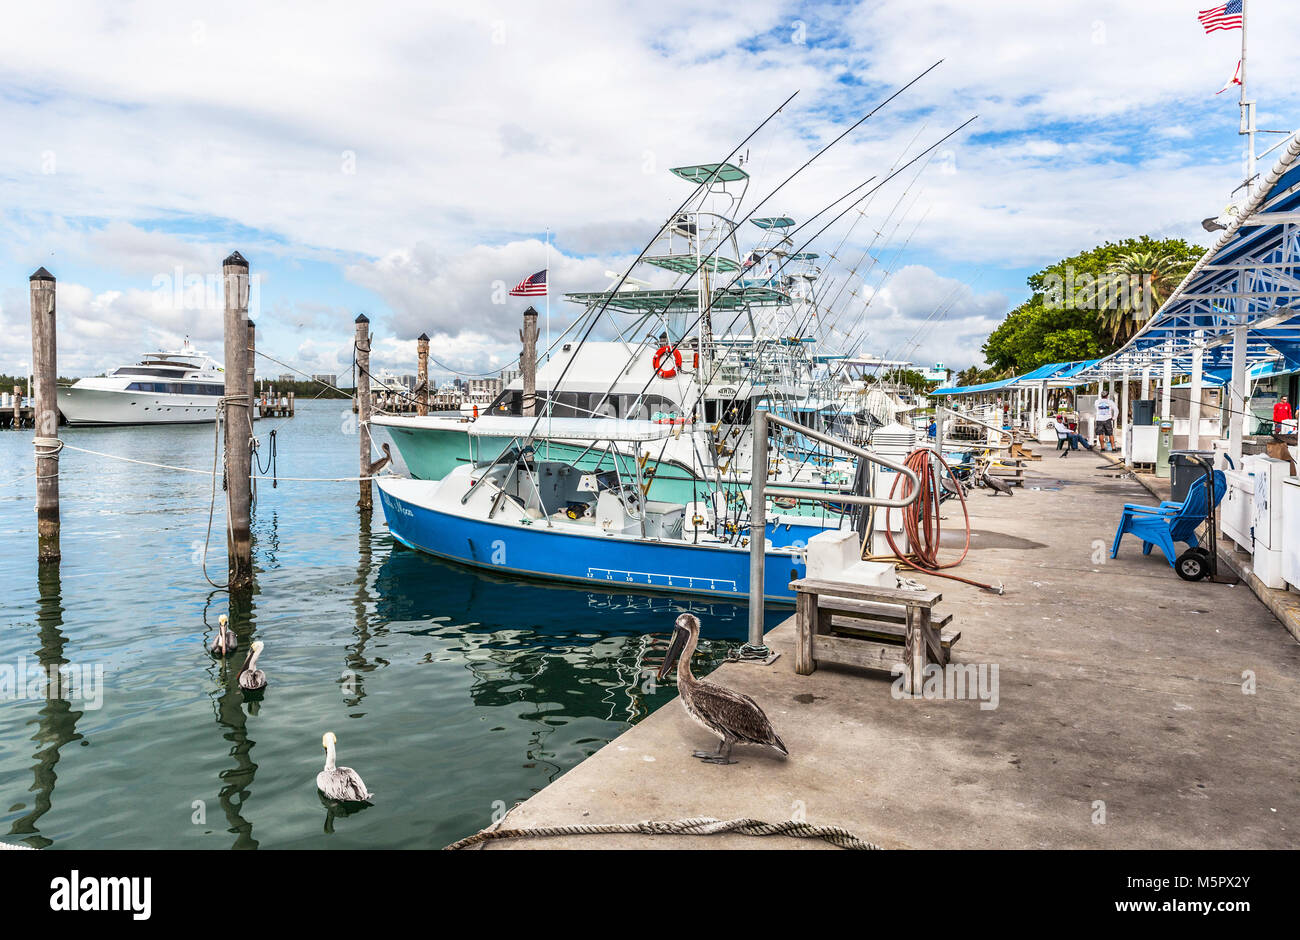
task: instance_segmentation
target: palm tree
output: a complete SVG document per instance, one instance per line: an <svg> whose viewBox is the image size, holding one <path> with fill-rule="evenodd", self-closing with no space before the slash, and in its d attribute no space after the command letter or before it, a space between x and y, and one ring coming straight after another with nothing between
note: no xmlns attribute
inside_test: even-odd
<svg viewBox="0 0 1300 940"><path fill-rule="evenodd" d="M1099 281L1093 297L1099 300L1097 308L1102 327L1116 344L1122 345L1129 340L1164 302L1182 280L1192 263L1166 251L1137 249L1124 253L1108 266L1106 274Z"/></svg>

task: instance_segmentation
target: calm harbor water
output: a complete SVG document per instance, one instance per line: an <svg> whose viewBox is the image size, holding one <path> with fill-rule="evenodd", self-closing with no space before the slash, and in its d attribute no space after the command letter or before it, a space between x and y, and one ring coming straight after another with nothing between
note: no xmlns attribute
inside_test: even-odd
<svg viewBox="0 0 1300 940"><path fill-rule="evenodd" d="M260 483L253 524L257 589L250 603L232 610L227 595L208 586L201 569L212 479L65 450L61 462L63 562L57 569L37 570L31 432L0 432L0 575L0 841L58 848L439 847L490 823L494 811L525 799L674 696L675 687L646 688L678 611L692 609L704 623L703 659L715 661L745 638L746 610L735 605L571 589L503 580L447 565L392 544L378 506L368 528L358 520L356 483ZM299 402L297 418L258 422L259 440L276 430L280 475L342 478L356 473L355 421L343 401ZM69 445L163 464L208 469L213 457L213 428L61 429ZM340 763L357 768L376 797L375 805L344 817L333 812L316 793L314 778L323 765L322 733L337 733ZM260 662L270 681L261 700L248 700L234 681L239 661L255 637L267 644ZM220 614L229 612L240 643L238 659L224 665L205 652ZM91 677L81 688L21 694L50 663ZM225 580L224 523L219 485L208 569L216 582Z"/></svg>

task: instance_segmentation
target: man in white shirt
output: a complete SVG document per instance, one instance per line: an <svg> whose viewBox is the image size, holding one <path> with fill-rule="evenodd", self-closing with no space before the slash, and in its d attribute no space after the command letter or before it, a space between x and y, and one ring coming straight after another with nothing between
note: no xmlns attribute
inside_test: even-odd
<svg viewBox="0 0 1300 940"><path fill-rule="evenodd" d="M1096 422L1095 427L1098 447L1112 451L1116 450L1114 439L1114 425L1116 414L1116 409L1114 404L1109 398L1106 391L1102 389L1096 402L1095 411ZM1103 442L1107 443L1108 447L1102 448Z"/></svg>

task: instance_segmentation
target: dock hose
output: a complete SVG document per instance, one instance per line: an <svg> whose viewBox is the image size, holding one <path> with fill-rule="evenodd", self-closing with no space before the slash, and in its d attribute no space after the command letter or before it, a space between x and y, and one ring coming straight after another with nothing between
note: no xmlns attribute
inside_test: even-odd
<svg viewBox="0 0 1300 940"><path fill-rule="evenodd" d="M964 490L940 452L925 448L916 448L907 457L904 464L920 479L920 491L916 499L902 510L902 528L912 552L903 553L894 539L890 522L892 507L886 510L885 531L887 541L897 558L915 570L968 584L998 594L1005 593L1002 584L990 584L948 573L943 570L957 566L967 557L970 548L971 526ZM955 484L963 514L965 540L961 556L949 563L941 563L938 557L941 529L939 510L940 481L939 474L946 471ZM906 476L898 473L890 491L890 499L909 496L911 483ZM900 493L900 484L909 488Z"/></svg>
<svg viewBox="0 0 1300 940"><path fill-rule="evenodd" d="M800 838L818 838L841 848L856 850L878 850L879 846L862 840L847 830L837 826L818 826L794 820L770 823L748 817L726 821L709 817L696 817L673 821L644 821L626 824L581 824L577 825L484 830L446 846L444 850L459 850L491 841L519 838L535 838L574 835L617 834L666 835L710 835L732 832L752 836L783 835Z"/></svg>

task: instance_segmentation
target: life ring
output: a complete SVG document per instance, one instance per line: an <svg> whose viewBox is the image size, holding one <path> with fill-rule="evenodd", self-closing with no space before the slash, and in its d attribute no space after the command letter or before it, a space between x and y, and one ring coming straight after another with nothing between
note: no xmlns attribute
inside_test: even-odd
<svg viewBox="0 0 1300 940"><path fill-rule="evenodd" d="M669 345L662 345L657 351L653 359L653 367L657 375L662 378L667 379L674 377L683 364L681 352ZM675 364L666 368L662 367L664 360L669 353L671 353Z"/></svg>

